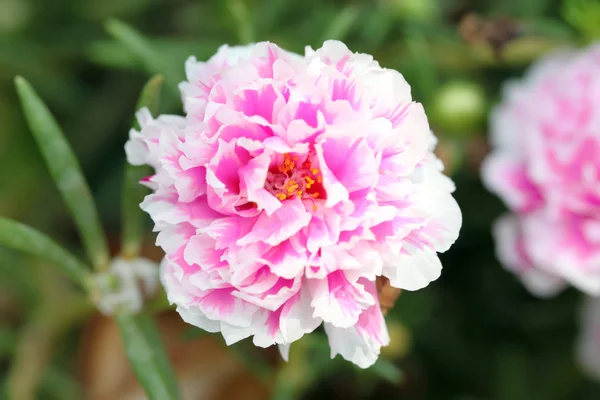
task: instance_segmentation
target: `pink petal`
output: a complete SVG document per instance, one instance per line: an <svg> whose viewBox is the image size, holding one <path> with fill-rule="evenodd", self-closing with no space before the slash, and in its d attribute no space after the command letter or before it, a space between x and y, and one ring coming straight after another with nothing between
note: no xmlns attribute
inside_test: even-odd
<svg viewBox="0 0 600 400"><path fill-rule="evenodd" d="M306 254L300 253L293 246L289 240L273 247L263 255L259 261L262 262L269 267L272 273L282 278L291 279L296 277L303 271L307 261Z"/></svg>
<svg viewBox="0 0 600 400"><path fill-rule="evenodd" d="M339 353L345 359L352 362L362 368L367 368L374 364L378 357L380 352L380 348L389 344L390 340L386 325L377 298L377 294L375 284L369 281L362 281L367 291L372 294L375 299L375 304L371 306L362 312L356 325L348 328L342 328L326 323L325 330L328 336L332 358Z"/></svg>
<svg viewBox="0 0 600 400"><path fill-rule="evenodd" d="M323 144L321 143L315 146L319 163L319 169L322 175L323 182L323 186L325 189L327 197L325 203L325 207L331 208L340 202L347 201L349 198L349 194L346 188L336 177L327 164L327 160L324 153Z"/></svg>
<svg viewBox="0 0 600 400"><path fill-rule="evenodd" d="M346 328L356 324L361 313L367 308L375 302L373 296L365 291L362 284L356 283L351 283L346 277L344 271L339 270L329 274L325 280L313 280L309 282L313 299L311 303L314 309L314 316L322 319L326 322L338 327Z"/></svg>
<svg viewBox="0 0 600 400"><path fill-rule="evenodd" d="M260 241L272 246L278 245L294 235L309 224L311 217L307 211L302 201L298 198L294 197L283 202L281 207L270 216L265 213L261 214L251 232L237 241L237 245L242 246Z"/></svg>
<svg viewBox="0 0 600 400"><path fill-rule="evenodd" d="M243 167L239 170L240 182L240 188L242 193L246 193L248 201L256 203L257 208L260 212L263 208L269 217L282 206L282 203L264 188L264 187L271 161L271 156L265 152L249 161L247 165Z"/></svg>

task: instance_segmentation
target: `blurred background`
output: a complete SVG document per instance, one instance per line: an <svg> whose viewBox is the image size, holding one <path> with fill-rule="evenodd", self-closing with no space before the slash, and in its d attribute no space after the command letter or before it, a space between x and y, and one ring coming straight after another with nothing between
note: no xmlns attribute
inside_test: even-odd
<svg viewBox="0 0 600 400"><path fill-rule="evenodd" d="M363 371L338 358L330 362L325 338L319 332L293 345L290 364L280 362L276 349L259 350L244 342L227 349L222 339L188 327L170 310L156 317L184 393L188 399L456 399L550 400L600 398L600 386L580 372L573 355L581 296L573 288L548 301L534 298L496 261L489 227L504 210L502 203L481 186L478 167L486 152L487 116L507 78L519 77L531 62L556 47L582 45L600 36L600 4L597 0L302 0L0 0L0 214L29 224L51 235L75 252L80 247L75 229L22 117L12 80L18 73L30 81L58 119L75 150L95 196L106 229L113 242L118 242L124 146L140 89L149 76L147 68L103 30L105 21L118 17L149 37L171 75L183 79L183 62L190 54L205 60L223 43L235 45L268 39L289 50L303 52L305 44L318 48L325 39L342 39L352 50L373 54L382 66L399 70L412 86L414 99L423 103L440 142L438 152L458 187L456 195L465 217L459 241L442 258L444 274L423 291L402 293L387 316L392 342L374 368ZM9 381L17 399L125 399L144 398L129 368L114 323L94 313L82 296L43 262L0 247L0 384L4 398ZM173 82L166 82L161 109L162 113L182 113ZM145 255L158 260L161 255L149 233Z"/></svg>

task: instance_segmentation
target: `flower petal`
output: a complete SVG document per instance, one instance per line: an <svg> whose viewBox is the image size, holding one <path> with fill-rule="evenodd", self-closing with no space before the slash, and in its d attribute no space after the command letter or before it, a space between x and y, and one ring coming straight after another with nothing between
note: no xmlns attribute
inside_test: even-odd
<svg viewBox="0 0 600 400"><path fill-rule="evenodd" d="M332 324L325 323L325 328L331 349L331 356L332 358L339 353L345 359L352 362L361 368L367 368L374 364L378 357L380 352L380 348L389 344L390 340L386 325L378 301L376 300L374 304L362 312L356 325L346 328L337 327ZM363 282L366 289L377 300L377 294L375 284L370 281Z"/></svg>

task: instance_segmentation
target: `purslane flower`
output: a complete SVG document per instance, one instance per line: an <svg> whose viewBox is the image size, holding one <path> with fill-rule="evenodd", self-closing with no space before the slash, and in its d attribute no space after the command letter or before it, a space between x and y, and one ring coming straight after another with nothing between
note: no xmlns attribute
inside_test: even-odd
<svg viewBox="0 0 600 400"><path fill-rule="evenodd" d="M412 101L410 87L399 72L383 68L369 55L352 53L342 42L328 41L316 51L308 47L303 57L266 42L242 47L222 47L207 63L191 58L186 63L187 81L180 85L186 117L160 116L154 120L146 109L138 113L141 131L132 131L126 149L130 163L151 165L157 172L143 182L154 190L141 206L153 219L158 236L157 243L167 252L160 273L169 298L185 321L211 332L221 332L228 344L252 336L256 346L279 345L285 358L290 344L323 324L333 352L365 368L373 364L389 337L377 297L376 276L386 276L394 287L416 291L439 277L442 267L436 252L446 251L457 238L462 216L452 195L454 183L442 174L443 165L432 153L435 141L422 106Z"/></svg>
<svg viewBox="0 0 600 400"><path fill-rule="evenodd" d="M497 223L495 229L498 256L508 268L518 274L530 291L541 296L551 296L570 284L592 295L600 295L600 115L597 110L600 106L600 45L579 51L565 51L551 55L534 65L523 80L509 83L505 88L503 100L493 113L491 120L491 138L493 151L484 163L482 171L484 181L490 189L503 199L512 212Z"/></svg>

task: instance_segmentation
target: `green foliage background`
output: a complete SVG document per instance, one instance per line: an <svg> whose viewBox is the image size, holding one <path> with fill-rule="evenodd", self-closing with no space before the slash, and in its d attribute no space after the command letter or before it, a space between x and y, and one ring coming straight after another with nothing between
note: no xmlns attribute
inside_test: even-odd
<svg viewBox="0 0 600 400"><path fill-rule="evenodd" d="M412 339L408 356L384 356L387 362L374 371L360 371L341 361L328 362L328 350L308 352L305 360L311 372L295 393L307 399L359 398L548 400L600 398L600 386L581 374L573 357L581 295L570 289L555 298L543 300L530 296L515 278L496 262L490 230L492 222L505 210L499 200L485 191L479 180L476 159L486 137L486 114L499 97L502 82L521 75L530 62L557 46L580 46L600 36L600 4L594 0L383 0L374 1L278 0L0 0L0 214L29 224L57 238L69 248L79 248L76 233L22 117L13 85L14 75L22 75L31 82L59 120L79 158L98 205L106 230L116 238L119 233L123 148L140 89L154 68L163 71L167 78L161 112L181 113L174 80L183 80L183 62L190 54L205 60L223 43L236 44L267 40L299 53L307 44L318 48L324 39L343 39L352 50L370 53L385 67L398 69L412 85L414 99L423 102L444 149L450 173L458 184L456 195L464 215L464 227L457 243L442 259L445 268L441 278L422 291L402 294L387 320L410 330ZM44 265L0 247L0 384L14 361L15 345L22 329L36 314L47 290L48 274ZM519 22L521 36L509 42L497 58L489 46L465 42L459 35L457 22L468 12L476 12L483 17L507 16ZM60 334L58 353L44 370L39 398L79 398L80 390L71 374L75 349L68 338L77 338L76 328ZM147 35L160 56L152 65L143 64L105 31L105 21L117 17ZM403 372L400 386L383 378L396 375L387 368L395 364ZM320 349L318 340L310 349Z"/></svg>

